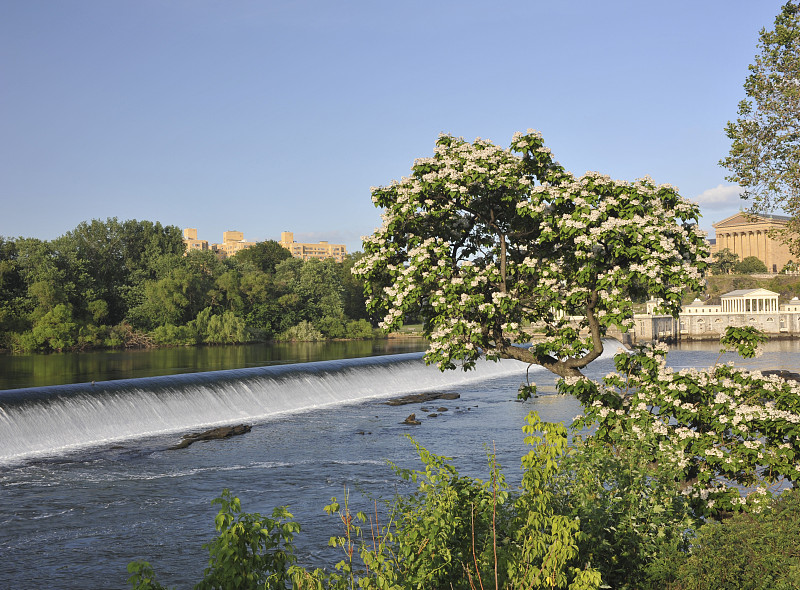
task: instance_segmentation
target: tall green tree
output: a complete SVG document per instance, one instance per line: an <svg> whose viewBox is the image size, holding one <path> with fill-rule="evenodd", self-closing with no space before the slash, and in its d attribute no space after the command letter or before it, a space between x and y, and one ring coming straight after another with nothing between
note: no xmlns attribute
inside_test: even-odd
<svg viewBox="0 0 800 590"><path fill-rule="evenodd" d="M15 241L0 236L0 349L8 345L7 339L8 333L21 329L21 306L23 305L26 288L19 269L17 248Z"/></svg>
<svg viewBox="0 0 800 590"><path fill-rule="evenodd" d="M369 319L369 315L366 307L366 298L364 294L364 280L351 271L357 262L363 255L361 252L346 255L340 266L341 271L340 276L341 276L342 296L345 315L349 318L354 319Z"/></svg>
<svg viewBox="0 0 800 590"><path fill-rule="evenodd" d="M769 273L768 269L765 263L757 257L753 256L749 256L744 258L741 262L736 263L734 267L734 272L741 274L748 274Z"/></svg>
<svg viewBox="0 0 800 590"><path fill-rule="evenodd" d="M732 272L739 261L739 256L728 248L725 248L718 252L714 253L712 257L713 261L710 267L712 274L728 274Z"/></svg>
<svg viewBox="0 0 800 590"><path fill-rule="evenodd" d="M212 252L192 251L186 256L181 258L178 264L167 272L166 276L157 280L145 282L142 302L128 313L128 318L136 328L151 330L159 326L166 325L178 326L186 324L195 318L204 309L213 304L212 291L214 296L224 301L226 292L214 289L217 279L224 274L226 267Z"/></svg>
<svg viewBox="0 0 800 590"><path fill-rule="evenodd" d="M71 302L76 310L86 307L86 302L96 300L104 301L108 307L108 322L114 324L122 321L130 307L141 300L141 292L138 297L130 297L131 290L146 281L158 279L163 256L181 256L185 250L179 228L146 221L129 220L121 222L116 218L109 218L103 221L97 219L82 223L53 242L55 249L64 260L67 272L77 288L78 297Z"/></svg>
<svg viewBox="0 0 800 590"><path fill-rule="evenodd" d="M276 265L283 261L291 257L291 253L277 242L273 240L268 240L256 243L254 246L241 250L235 254L234 260L241 263L248 263L265 273L274 273Z"/></svg>
<svg viewBox="0 0 800 590"><path fill-rule="evenodd" d="M17 268L26 287L26 294L25 311L29 320L35 320L53 309L56 305L68 302L70 298L76 291L74 283L70 280L63 260L50 242L43 241L35 238L21 238L16 241L17 259Z"/></svg>
<svg viewBox="0 0 800 590"><path fill-rule="evenodd" d="M790 238L794 253L800 253L800 240L796 237L800 226L800 3L791 0L783 6L771 30L763 28L760 32L757 54L744 85L747 98L739 103L737 121L727 123L726 134L732 141L729 155L719 163L731 172L726 178L744 188L743 198L751 200L751 210L757 213L783 208L793 219L784 235Z"/></svg>
<svg viewBox="0 0 800 590"><path fill-rule="evenodd" d="M273 275L256 270L252 271L243 273L241 283L241 289L244 306L244 316L248 326L261 335L261 339L268 339L282 330L282 310L278 301L279 295L276 289Z"/></svg>
<svg viewBox="0 0 800 590"><path fill-rule="evenodd" d="M276 268L275 283L281 295L280 302L294 318L293 325L301 320L315 322L325 316L331 315L340 316L343 312L341 279L337 262L331 259L321 260L314 259L306 261L295 258L290 258L279 263Z"/></svg>

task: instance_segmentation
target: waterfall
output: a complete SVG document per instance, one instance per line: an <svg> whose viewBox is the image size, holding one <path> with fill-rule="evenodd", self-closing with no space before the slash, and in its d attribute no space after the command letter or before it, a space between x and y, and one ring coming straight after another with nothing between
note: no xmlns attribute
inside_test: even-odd
<svg viewBox="0 0 800 590"><path fill-rule="evenodd" d="M108 444L117 441L237 423L262 421L281 414L356 402L372 398L385 398L411 392L452 387L458 384L514 374L524 375L526 364L511 360L479 363L475 371L442 371L424 364L421 353L272 366L125 380L0 391L0 464L16 462L34 457L58 454L75 449Z"/></svg>

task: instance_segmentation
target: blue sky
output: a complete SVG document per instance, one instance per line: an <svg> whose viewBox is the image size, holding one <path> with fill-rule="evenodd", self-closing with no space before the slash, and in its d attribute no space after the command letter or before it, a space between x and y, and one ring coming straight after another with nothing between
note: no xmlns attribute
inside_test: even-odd
<svg viewBox="0 0 800 590"><path fill-rule="evenodd" d="M281 231L294 231L296 240L345 243L352 252L381 221L368 190L407 175L415 157L429 156L441 131L472 140L479 135L507 148L515 130L538 129L558 160L576 175L592 169L629 181L649 174L656 182L677 185L682 195L701 203L703 228L738 211L742 203L717 162L728 153L724 124L734 118L761 27L771 27L783 0L675 0L668 2L613 0L426 1L82 0L0 0L0 236L53 239L89 219L143 219L198 229L199 237L217 243L225 230L241 230L248 240L278 239Z"/></svg>

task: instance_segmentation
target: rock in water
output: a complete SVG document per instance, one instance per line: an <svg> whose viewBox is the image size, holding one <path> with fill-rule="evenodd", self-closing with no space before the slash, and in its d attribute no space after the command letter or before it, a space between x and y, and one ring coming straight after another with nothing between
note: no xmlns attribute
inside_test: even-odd
<svg viewBox="0 0 800 590"><path fill-rule="evenodd" d="M411 413L402 423L402 424L411 425L419 425L422 423L416 419L415 413Z"/></svg>
<svg viewBox="0 0 800 590"><path fill-rule="evenodd" d="M384 402L386 405L395 406L417 403L423 403L438 399L452 400L460 398L460 394L453 392L437 392L425 392L416 394L412 394L397 398Z"/></svg>
<svg viewBox="0 0 800 590"><path fill-rule="evenodd" d="M251 425L242 424L234 426L228 426L220 427L199 433L193 433L184 435L181 442L168 450L172 450L185 448L197 441L222 439L244 434L251 431Z"/></svg>
<svg viewBox="0 0 800 590"><path fill-rule="evenodd" d="M766 376L773 375L777 375L787 381L792 380L800 382L800 373L796 373L785 370L766 370L762 371L762 375Z"/></svg>

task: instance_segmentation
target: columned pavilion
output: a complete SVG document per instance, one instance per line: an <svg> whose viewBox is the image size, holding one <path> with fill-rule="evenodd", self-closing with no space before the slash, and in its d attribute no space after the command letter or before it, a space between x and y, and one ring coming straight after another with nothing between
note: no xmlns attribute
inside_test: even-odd
<svg viewBox="0 0 800 590"><path fill-rule="evenodd" d="M736 290L721 296L721 311L724 313L774 313L779 311L778 302L778 293L773 292L765 289L752 289Z"/></svg>

